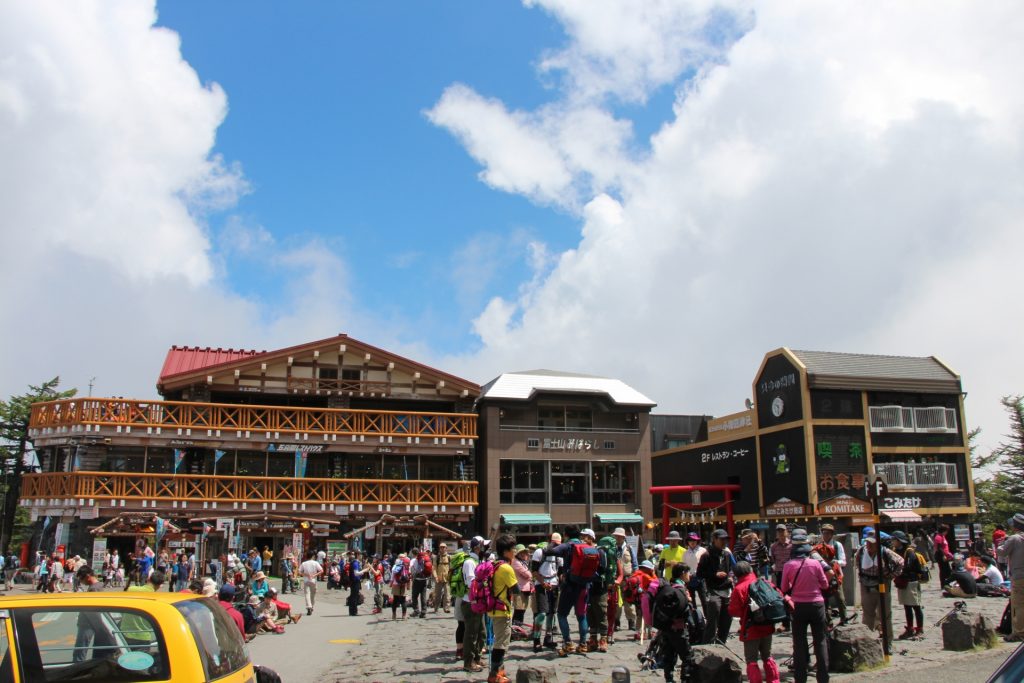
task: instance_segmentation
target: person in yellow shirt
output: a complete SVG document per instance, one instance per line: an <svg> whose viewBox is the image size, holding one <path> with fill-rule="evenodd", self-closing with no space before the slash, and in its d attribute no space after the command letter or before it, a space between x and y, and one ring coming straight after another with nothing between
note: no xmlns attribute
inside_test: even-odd
<svg viewBox="0 0 1024 683"><path fill-rule="evenodd" d="M492 578L492 592L505 608L488 612L492 620L494 636L494 642L491 650L488 683L510 683L510 679L505 675L503 661L511 639L511 624L513 595L517 589L517 579L511 563L515 556L516 538L509 534L503 534L495 540L495 550L499 563Z"/></svg>
<svg viewBox="0 0 1024 683"><path fill-rule="evenodd" d="M673 566L683 562L685 550L681 545L681 534L677 531L673 531L668 534L667 541L669 545L663 549L659 556L659 569L662 569L664 578L668 581L671 581L671 571Z"/></svg>

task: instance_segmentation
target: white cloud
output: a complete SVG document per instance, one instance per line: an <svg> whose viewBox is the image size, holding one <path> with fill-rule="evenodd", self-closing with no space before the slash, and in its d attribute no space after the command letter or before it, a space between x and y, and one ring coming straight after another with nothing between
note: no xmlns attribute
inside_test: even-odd
<svg viewBox="0 0 1024 683"><path fill-rule="evenodd" d="M1013 259L1024 252L1024 171L1018 163L1024 125L1024 91L1007 86L1024 78L1024 24L1013 6L900 4L867 11L836 3L759 3L754 21L742 7L730 24L716 8L680 9L681 14L595 12L592 3L544 5L565 24L569 42L541 65L566 71L559 99L534 112L517 112L530 134L563 151L592 138L586 127L563 127L563 137L549 135L545 111L600 110L616 98L639 100L664 81L678 93L672 119L653 136L643 157L604 156L604 177L615 179L617 200L603 193L602 184L582 182L593 163L564 164L574 177L559 186L578 188L581 220L580 244L557 257L557 265L517 300L492 299L475 323L483 349L448 361L466 375L488 377L508 369L546 365L621 376L659 401L663 410L719 413L741 409L762 353L778 347L941 356L964 375L970 419L985 428L989 444L1004 430L999 396L1024 390L1024 370L1011 343L1024 333L1019 286ZM451 109L443 125L484 151L495 142L469 111ZM695 34L718 23L750 28L743 37L719 51ZM528 189L545 176L527 174L503 189L544 201ZM491 172L506 162L498 155L473 153ZM623 51L610 26L621 23L631 49Z"/></svg>

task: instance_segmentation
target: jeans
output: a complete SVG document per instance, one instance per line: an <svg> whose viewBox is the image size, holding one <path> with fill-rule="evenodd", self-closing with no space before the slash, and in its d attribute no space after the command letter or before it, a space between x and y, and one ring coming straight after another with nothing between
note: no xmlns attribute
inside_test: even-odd
<svg viewBox="0 0 1024 683"><path fill-rule="evenodd" d="M412 595L411 599L414 616L417 612L424 615L426 611L426 603L425 599L427 582L426 579L415 578L412 582Z"/></svg>
<svg viewBox="0 0 1024 683"><path fill-rule="evenodd" d="M709 592L707 599L705 614L706 623L704 635L702 640L706 643L712 643L716 641L725 642L731 627L732 619L728 612L728 604L730 599L729 595L724 596Z"/></svg>
<svg viewBox="0 0 1024 683"><path fill-rule="evenodd" d="M291 575L286 574L286 575L282 577L282 586L281 590L282 594L296 591L296 583L294 579Z"/></svg>
<svg viewBox="0 0 1024 683"><path fill-rule="evenodd" d="M589 626L587 618L587 605L588 585L568 581L561 585L558 604L557 613L558 622L564 643L572 642L568 620L568 614L575 609L579 628L581 641L585 641L589 631Z"/></svg>
<svg viewBox="0 0 1024 683"><path fill-rule="evenodd" d="M792 622L794 673L796 683L806 683L808 675L809 652L806 638L808 626L810 626L816 662L816 683L827 683L829 679L828 664L828 646L826 634L827 623L824 603L795 603Z"/></svg>

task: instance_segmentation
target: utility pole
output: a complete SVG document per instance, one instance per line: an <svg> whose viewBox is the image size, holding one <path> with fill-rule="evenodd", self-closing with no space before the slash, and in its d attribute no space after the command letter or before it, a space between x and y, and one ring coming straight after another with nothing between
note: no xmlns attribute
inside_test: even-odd
<svg viewBox="0 0 1024 683"><path fill-rule="evenodd" d="M96 377L91 377L88 384L88 397L92 397L93 388L95 383Z"/></svg>

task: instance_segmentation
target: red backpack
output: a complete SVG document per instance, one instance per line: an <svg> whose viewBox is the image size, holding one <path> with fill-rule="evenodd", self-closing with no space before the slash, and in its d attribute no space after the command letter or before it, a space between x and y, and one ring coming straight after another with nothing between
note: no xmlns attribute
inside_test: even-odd
<svg viewBox="0 0 1024 683"><path fill-rule="evenodd" d="M596 579L601 568L603 553L600 547L596 545L590 545L582 542L572 543L572 548L569 571L569 578L578 583L590 583Z"/></svg>
<svg viewBox="0 0 1024 683"><path fill-rule="evenodd" d="M429 552L421 551L417 557L420 569L419 575L422 577L427 578L431 577L433 569L431 556Z"/></svg>
<svg viewBox="0 0 1024 683"><path fill-rule="evenodd" d="M636 572L628 577L624 580L621 587L623 598L626 603L634 604L638 603L643 590L644 590L640 572Z"/></svg>

